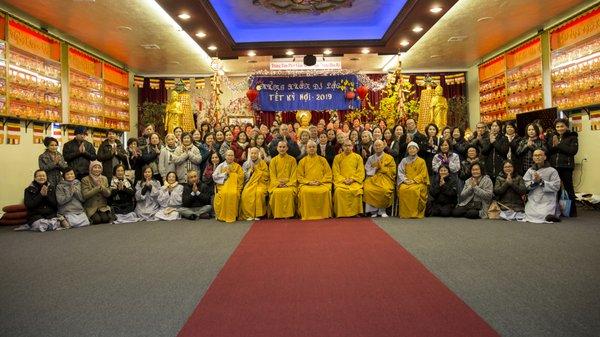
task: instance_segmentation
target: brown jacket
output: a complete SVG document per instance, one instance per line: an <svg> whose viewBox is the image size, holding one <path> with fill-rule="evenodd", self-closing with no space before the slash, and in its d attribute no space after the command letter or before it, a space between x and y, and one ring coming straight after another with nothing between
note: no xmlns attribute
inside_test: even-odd
<svg viewBox="0 0 600 337"><path fill-rule="evenodd" d="M100 186L96 186L91 177L87 176L82 179L81 184L82 193L85 200L84 206L87 216L90 217L95 214L98 210L103 211L108 211L111 209L107 204L107 198L111 195L111 191L108 185L108 181L105 176L101 176L101 182Z"/></svg>

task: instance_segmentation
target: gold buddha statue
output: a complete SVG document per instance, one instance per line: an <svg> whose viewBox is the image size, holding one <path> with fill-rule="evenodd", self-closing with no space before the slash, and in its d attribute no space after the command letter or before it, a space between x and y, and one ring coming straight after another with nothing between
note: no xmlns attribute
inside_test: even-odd
<svg viewBox="0 0 600 337"><path fill-rule="evenodd" d="M298 128L297 135L299 136L303 131L307 131L308 133L308 129L312 116L311 112L308 110L298 110L296 113L296 119L300 125L299 130Z"/></svg>
<svg viewBox="0 0 600 337"><path fill-rule="evenodd" d="M182 120L183 114L180 101L179 103L179 95L174 89L171 93L169 101L166 106L165 123L165 128L167 131L167 133L174 133L174 128L182 126Z"/></svg>
<svg viewBox="0 0 600 337"><path fill-rule="evenodd" d="M436 125L440 130L447 125L448 104L447 100L443 95L443 89L441 85L437 85L434 92L434 96L432 97L430 105L431 109L431 118L430 122Z"/></svg>
<svg viewBox="0 0 600 337"><path fill-rule="evenodd" d="M417 125L417 130L421 132L425 132L426 126L430 123L432 114L431 103L433 97L434 91L431 87L431 83L426 81L426 88L421 91L419 102L418 116Z"/></svg>

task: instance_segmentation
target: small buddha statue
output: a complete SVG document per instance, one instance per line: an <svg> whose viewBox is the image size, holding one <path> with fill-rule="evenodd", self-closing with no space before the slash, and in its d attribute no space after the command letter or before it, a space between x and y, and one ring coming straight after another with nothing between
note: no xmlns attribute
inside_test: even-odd
<svg viewBox="0 0 600 337"><path fill-rule="evenodd" d="M175 128L182 126L182 120L183 114L180 101L179 103L179 95L174 89L171 93L169 101L166 106L165 123L165 128L167 131L167 133L173 133Z"/></svg>
<svg viewBox="0 0 600 337"><path fill-rule="evenodd" d="M312 116L311 112L307 110L298 110L296 113L296 119L300 125L299 129L297 130L297 134L299 135L304 131L308 131L308 129Z"/></svg>
<svg viewBox="0 0 600 337"><path fill-rule="evenodd" d="M441 85L435 87L434 95L431 100L430 107L431 105L431 123L435 124L440 130L447 125L447 121L448 105L447 99L443 95L443 89Z"/></svg>

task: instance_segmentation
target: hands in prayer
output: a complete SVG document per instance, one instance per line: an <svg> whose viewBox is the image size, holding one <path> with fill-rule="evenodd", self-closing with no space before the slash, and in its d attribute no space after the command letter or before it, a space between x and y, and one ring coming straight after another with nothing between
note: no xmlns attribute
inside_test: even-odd
<svg viewBox="0 0 600 337"><path fill-rule="evenodd" d="M48 187L47 185L43 185L40 190L40 194L43 196L47 196L48 194Z"/></svg>
<svg viewBox="0 0 600 337"><path fill-rule="evenodd" d="M536 172L535 171L533 175L533 179L535 182L539 182L541 181L541 177L537 171Z"/></svg>
<svg viewBox="0 0 600 337"><path fill-rule="evenodd" d="M196 193L197 192L199 191L197 183L194 183L192 186L192 192Z"/></svg>
<svg viewBox="0 0 600 337"><path fill-rule="evenodd" d="M355 182L355 180L351 178L346 178L343 182L345 183L343 184L349 185Z"/></svg>
<svg viewBox="0 0 600 337"><path fill-rule="evenodd" d="M85 153L85 145L82 141L79 147L79 152L81 153Z"/></svg>
<svg viewBox="0 0 600 337"><path fill-rule="evenodd" d="M552 139L552 145L553 147L557 147L559 143L559 140L557 135L554 135Z"/></svg>

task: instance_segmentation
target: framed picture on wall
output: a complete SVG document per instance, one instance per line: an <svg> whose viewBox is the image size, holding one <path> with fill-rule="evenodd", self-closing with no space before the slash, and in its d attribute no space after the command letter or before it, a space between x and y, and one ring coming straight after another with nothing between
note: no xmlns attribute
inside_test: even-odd
<svg viewBox="0 0 600 337"><path fill-rule="evenodd" d="M249 123L253 125L255 124L255 118L252 116L243 116L239 117L228 117L227 122L228 125L241 125L239 126L245 125Z"/></svg>

